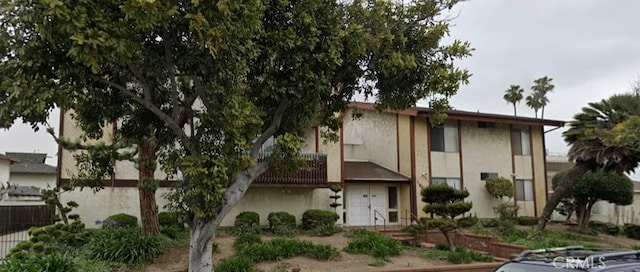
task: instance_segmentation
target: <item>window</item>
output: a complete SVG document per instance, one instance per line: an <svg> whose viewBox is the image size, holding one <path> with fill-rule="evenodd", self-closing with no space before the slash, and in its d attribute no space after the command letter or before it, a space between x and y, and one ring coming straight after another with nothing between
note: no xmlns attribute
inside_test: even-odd
<svg viewBox="0 0 640 272"><path fill-rule="evenodd" d="M516 180L516 200L519 201L533 201L533 185L532 180L525 180L520 179Z"/></svg>
<svg viewBox="0 0 640 272"><path fill-rule="evenodd" d="M522 155L526 156L530 155L530 139L529 132L525 130L517 129L512 129L512 137L513 151L515 155Z"/></svg>
<svg viewBox="0 0 640 272"><path fill-rule="evenodd" d="M492 178L497 178L498 176L498 174L496 173L490 173L482 172L481 175L480 179L482 180L486 180Z"/></svg>
<svg viewBox="0 0 640 272"><path fill-rule="evenodd" d="M397 187L393 186L389 186L391 187L388 187L388 218L389 222L393 223L397 223L399 221L398 208L398 191Z"/></svg>
<svg viewBox="0 0 640 272"><path fill-rule="evenodd" d="M459 178L447 178L437 177L433 177L432 180L432 184L446 184L456 189L461 189L461 183Z"/></svg>
<svg viewBox="0 0 640 272"><path fill-rule="evenodd" d="M431 145L431 150L439 152L451 152L453 153L458 152L458 129L456 125L445 124L440 126L435 126L431 128L431 133L430 137Z"/></svg>
<svg viewBox="0 0 640 272"><path fill-rule="evenodd" d="M495 123L491 122L485 122L482 121L478 122L478 127L481 128L495 128Z"/></svg>

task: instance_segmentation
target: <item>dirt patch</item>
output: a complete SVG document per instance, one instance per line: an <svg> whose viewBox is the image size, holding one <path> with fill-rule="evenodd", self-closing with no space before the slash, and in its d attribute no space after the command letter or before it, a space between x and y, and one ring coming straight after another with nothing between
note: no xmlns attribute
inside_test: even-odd
<svg viewBox="0 0 640 272"><path fill-rule="evenodd" d="M420 256L419 252L411 250L405 249L400 256L390 258L390 262L384 263L382 266L376 267L369 265L376 261L374 257L358 254L350 254L345 252L341 252L341 256L338 260L332 261L319 261L311 258L303 257L296 257L274 262L263 262L256 265L255 271L261 271L265 272L274 271L287 271L293 268L300 268L300 271L337 271L341 272L352 271L381 271L393 269L428 267L445 264L447 262L441 261L424 259ZM171 248L171 250L155 260L151 265L136 271L143 272L175 272L186 271L188 268L188 247ZM329 244L337 248L342 249L348 245L349 238L345 237L343 232L329 237L316 237L305 235L299 235L295 237L297 239L310 241L316 244ZM214 264L234 254L233 245L235 237L228 235L216 237L216 242L219 247L219 251L213 254ZM263 240L268 240L274 237L262 236Z"/></svg>

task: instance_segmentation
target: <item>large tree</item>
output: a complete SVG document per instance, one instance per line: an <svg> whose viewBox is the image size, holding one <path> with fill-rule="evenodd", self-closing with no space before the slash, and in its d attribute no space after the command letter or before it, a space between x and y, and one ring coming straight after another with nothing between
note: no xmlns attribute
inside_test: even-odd
<svg viewBox="0 0 640 272"><path fill-rule="evenodd" d="M272 166L286 171L288 167L298 165L303 133L313 126L325 126L334 132L341 124L339 112L344 111L352 97L359 92L375 98L378 109L402 109L414 105L419 99L428 98L431 107L438 112L448 107L448 100L469 77L469 73L454 66L455 60L469 55L471 50L466 42L455 41L442 46L440 40L450 32L444 14L456 1L422 1L404 5L390 1L354 1L347 3L331 0L276 1L266 0L219 1L214 5L191 1L127 1L16 0L2 2L0 22L7 31L0 34L0 75L2 79L0 95L0 118L5 127L19 117L35 125L44 122L48 110L56 106L75 111L82 98L100 100L95 110L99 112L121 104L125 108L113 116L119 123L133 118L132 111L140 110L147 114L146 120L158 120L168 139L156 142L164 171L182 180L170 196L173 208L186 216L190 229L189 271L212 271L212 243L219 224L258 176ZM277 142L276 149L267 160L258 160L261 147L272 136ZM129 139L144 139L149 131L132 130ZM95 126L104 126L104 120L96 119Z"/></svg>
<svg viewBox="0 0 640 272"><path fill-rule="evenodd" d="M547 94L553 90L555 86L551 83L553 79L548 77L549 76L545 76L534 80L533 84L531 87L533 93L533 97L537 99L540 107L541 113L541 118L544 118L544 112L545 108L549 101Z"/></svg>
<svg viewBox="0 0 640 272"><path fill-rule="evenodd" d="M633 127L633 120L638 120L637 116L640 115L640 98L634 94L621 94L596 102L589 103L589 107L583 107L581 112L575 115L573 120L569 121L569 129L563 133L564 140L571 146L568 153L569 159L574 162L574 166L568 170L564 179L555 188L553 193L549 198L546 203L537 226L540 229L544 229L554 209L586 172L601 169L605 171L613 171L618 174L633 171L640 161L640 150L633 140L625 140L625 127Z"/></svg>
<svg viewBox="0 0 640 272"><path fill-rule="evenodd" d="M592 208L599 201L604 201L618 205L628 205L633 203L633 181L626 176L611 172L607 172L600 170L586 172L570 190L565 197L573 200L572 204L577 213L578 219L578 226L582 231L586 231L589 226ZM565 179L568 170L564 170L557 173L553 176L553 185L556 186Z"/></svg>
<svg viewBox="0 0 640 272"><path fill-rule="evenodd" d="M515 116L517 115L516 106L516 104L520 102L523 98L523 94L524 90L518 85L510 85L510 87L506 90L504 95L503 98L506 102L511 104L513 105L514 115Z"/></svg>
<svg viewBox="0 0 640 272"><path fill-rule="evenodd" d="M536 92L534 92L530 94L525 98L526 105L530 107L530 108L534 110L535 118L538 118L538 113L539 111L542 107L542 103L540 93Z"/></svg>

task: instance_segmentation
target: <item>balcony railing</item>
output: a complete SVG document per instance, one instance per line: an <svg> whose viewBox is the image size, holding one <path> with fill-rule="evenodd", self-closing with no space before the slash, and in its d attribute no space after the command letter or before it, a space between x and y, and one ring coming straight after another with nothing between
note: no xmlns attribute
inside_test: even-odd
<svg viewBox="0 0 640 272"><path fill-rule="evenodd" d="M272 186L295 187L328 187L327 172L327 158L326 154L312 153L303 153L302 155L305 159L307 163L307 166L295 172L287 174L277 173L271 169L264 173L253 182L253 185L262 186Z"/></svg>

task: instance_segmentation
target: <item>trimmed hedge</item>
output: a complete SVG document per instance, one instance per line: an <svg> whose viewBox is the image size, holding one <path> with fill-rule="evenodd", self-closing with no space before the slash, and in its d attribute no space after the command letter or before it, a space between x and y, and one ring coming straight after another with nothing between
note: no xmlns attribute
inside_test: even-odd
<svg viewBox="0 0 640 272"><path fill-rule="evenodd" d="M244 211L237 215L235 219L234 226L236 233L261 233L260 221L260 217L258 213L251 211Z"/></svg>
<svg viewBox="0 0 640 272"><path fill-rule="evenodd" d="M167 211L158 213L158 215L159 225L165 227L177 227L181 229L184 229L184 225L177 214L173 212L165 212Z"/></svg>
<svg viewBox="0 0 640 272"><path fill-rule="evenodd" d="M122 228L134 227L138 226L137 221L137 217L127 214L122 213L118 214L112 215L106 218L102 223L102 227L105 228L113 228L124 227Z"/></svg>
<svg viewBox="0 0 640 272"><path fill-rule="evenodd" d="M464 217L456 219L459 228L467 228L476 225L479 221L479 219L475 216L467 216L469 217Z"/></svg>
<svg viewBox="0 0 640 272"><path fill-rule="evenodd" d="M525 216L520 216L516 217L516 224L524 226L533 226L537 224L538 220L538 218L537 217Z"/></svg>
<svg viewBox="0 0 640 272"><path fill-rule="evenodd" d="M311 209L304 212L302 218L302 229L307 230L311 230L320 227L333 226L338 219L339 219L339 215L337 213L330 211L314 209Z"/></svg>
<svg viewBox="0 0 640 272"><path fill-rule="evenodd" d="M273 212L269 213L268 217L269 229L273 234L286 236L290 236L296 233L296 220L295 216L286 212L282 211L280 212Z"/></svg>
<svg viewBox="0 0 640 272"><path fill-rule="evenodd" d="M624 234L629 238L640 240L640 225L630 224L625 224L624 227Z"/></svg>
<svg viewBox="0 0 640 272"><path fill-rule="evenodd" d="M593 230L599 232L605 233L611 235L616 235L620 234L621 230L621 227L615 224L611 223L607 223L595 221L590 221L589 223L589 227Z"/></svg>

